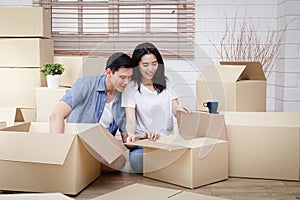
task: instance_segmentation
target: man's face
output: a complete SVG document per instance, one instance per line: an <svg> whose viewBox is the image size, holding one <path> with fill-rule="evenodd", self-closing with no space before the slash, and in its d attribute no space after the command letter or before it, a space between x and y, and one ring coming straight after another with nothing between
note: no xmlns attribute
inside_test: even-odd
<svg viewBox="0 0 300 200"><path fill-rule="evenodd" d="M131 80L132 75L133 73L133 69L131 68L120 68L117 72L116 70L113 74L110 70L111 79L111 83L115 89L116 90L119 92L123 92L128 84Z"/></svg>

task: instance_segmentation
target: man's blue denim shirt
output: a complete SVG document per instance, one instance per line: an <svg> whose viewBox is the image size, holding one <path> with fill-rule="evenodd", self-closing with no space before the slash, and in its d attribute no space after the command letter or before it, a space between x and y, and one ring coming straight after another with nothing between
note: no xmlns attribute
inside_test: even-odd
<svg viewBox="0 0 300 200"><path fill-rule="evenodd" d="M106 75L99 76L88 76L78 79L61 99L63 101L67 103L72 109L72 111L68 117L67 122L72 123L98 123L103 113L107 98L107 94L105 88L105 81ZM119 127L121 133L126 132L126 124L125 113L124 108L121 107L121 93L115 91L115 98L112 107L113 122L112 123L108 130L114 135Z"/></svg>

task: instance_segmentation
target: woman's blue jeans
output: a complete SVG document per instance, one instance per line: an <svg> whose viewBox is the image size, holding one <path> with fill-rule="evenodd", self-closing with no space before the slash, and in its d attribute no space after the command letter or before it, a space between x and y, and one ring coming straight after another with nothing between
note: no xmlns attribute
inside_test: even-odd
<svg viewBox="0 0 300 200"><path fill-rule="evenodd" d="M143 147L139 147L139 146L135 148L130 150L129 155L129 157L130 163L133 169L136 173L143 173Z"/></svg>

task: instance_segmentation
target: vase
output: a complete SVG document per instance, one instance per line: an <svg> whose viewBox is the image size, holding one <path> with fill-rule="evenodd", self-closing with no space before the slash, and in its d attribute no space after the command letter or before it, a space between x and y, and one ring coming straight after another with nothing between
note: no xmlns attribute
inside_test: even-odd
<svg viewBox="0 0 300 200"><path fill-rule="evenodd" d="M47 84L48 88L54 88L52 89L57 88L59 87L59 83L60 77L62 75L48 75L46 76Z"/></svg>

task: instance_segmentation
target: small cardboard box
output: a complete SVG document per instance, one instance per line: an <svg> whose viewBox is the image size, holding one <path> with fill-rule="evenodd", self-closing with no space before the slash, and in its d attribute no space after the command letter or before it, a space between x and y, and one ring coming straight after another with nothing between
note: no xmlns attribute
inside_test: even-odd
<svg viewBox="0 0 300 200"><path fill-rule="evenodd" d="M60 79L60 86L62 86L71 87L76 80L81 77L91 75L95 75L104 74L105 72L106 62L107 58L103 57L99 57L77 56L55 56L54 58L54 62L56 63L60 63L64 65L65 70Z"/></svg>
<svg viewBox="0 0 300 200"><path fill-rule="evenodd" d="M51 12L41 7L11 7L9 8L0 8L0 37L32 37L51 38Z"/></svg>
<svg viewBox="0 0 300 200"><path fill-rule="evenodd" d="M4 128L8 125L5 124L7 124L6 121L0 121L0 129Z"/></svg>
<svg viewBox="0 0 300 200"><path fill-rule="evenodd" d="M234 177L240 177L261 178L270 179L293 180L300 180L300 118L299 113L285 112L225 112L225 120L229 145L229 176Z"/></svg>
<svg viewBox="0 0 300 200"><path fill-rule="evenodd" d="M23 194L4 194L0 195L0 200L72 200L74 199L60 193L25 193Z"/></svg>
<svg viewBox="0 0 300 200"><path fill-rule="evenodd" d="M15 122L31 122L36 121L36 109L34 108L25 108L7 107L0 107L0 121L4 121L6 122L6 126L11 126L15 125Z"/></svg>
<svg viewBox="0 0 300 200"><path fill-rule="evenodd" d="M198 110L207 111L207 108L203 106L203 103L209 101L219 101L219 111L254 111L261 112L266 111L266 79L260 63L254 62L249 63L247 62L222 62L222 65L211 65L204 68L196 82L196 86L197 106Z"/></svg>
<svg viewBox="0 0 300 200"><path fill-rule="evenodd" d="M202 123L194 129L205 130L201 133L207 137L199 137L194 135L194 133L201 134L199 131L193 132L187 132L184 127L189 127L195 122L190 122L185 118L189 114L182 114L179 126L179 135L173 135L159 138L156 142L154 142L147 140L140 140L131 144L144 147L143 162L143 176L182 186L189 188L194 188L223 180L228 179L228 145L227 141L209 137L211 135L219 137L223 130L217 130L213 127L211 127L211 123L206 124ZM209 116L209 114L197 112L195 115L194 121L198 121ZM224 117L219 126L224 128ZM184 126L182 126L183 123L188 123ZM183 139L186 138L192 138L194 139ZM214 131L218 131L218 133L214 133Z"/></svg>
<svg viewBox="0 0 300 200"><path fill-rule="evenodd" d="M41 122L45 122L49 121L49 119L50 115L54 108L57 103L58 103L62 96L66 95L64 94L70 89L68 88L64 88L62 87L54 89L46 87L37 87L36 90L36 105L37 117L37 121Z"/></svg>
<svg viewBox="0 0 300 200"><path fill-rule="evenodd" d="M73 195L77 194L100 175L100 162L96 159L103 160L110 164L127 150L124 145L116 140L105 128L100 125L94 124L86 124L66 123L65 134L57 133L49 134L49 123L35 122L37 123L27 123L3 129L0 132L0 190L36 192L59 192Z"/></svg>
<svg viewBox="0 0 300 200"><path fill-rule="evenodd" d="M203 195L195 193L179 190L159 187L146 185L136 183L125 187L92 199L93 200L123 200L134 199L153 200L153 199L158 200L225 200L227 199L211 196ZM134 198L133 199L133 194L134 194Z"/></svg>
<svg viewBox="0 0 300 200"><path fill-rule="evenodd" d="M28 67L32 68L33 67L40 68L46 63L53 63L54 54L53 39L27 38L0 38L0 67Z"/></svg>
<svg viewBox="0 0 300 200"><path fill-rule="evenodd" d="M41 73L39 68L0 68L0 89L1 93L0 104L3 107L11 107L32 108L36 107L35 95L36 97L36 87L46 86L46 81L44 75Z"/></svg>

